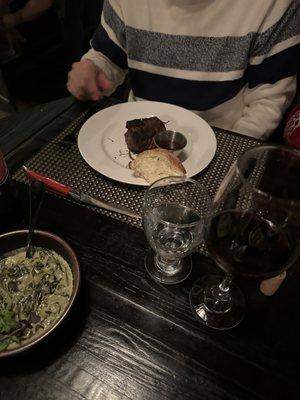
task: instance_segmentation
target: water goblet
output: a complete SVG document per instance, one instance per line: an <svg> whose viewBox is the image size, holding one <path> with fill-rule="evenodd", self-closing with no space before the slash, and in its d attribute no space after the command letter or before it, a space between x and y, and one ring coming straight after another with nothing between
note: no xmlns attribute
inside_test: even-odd
<svg viewBox="0 0 300 400"><path fill-rule="evenodd" d="M164 284L175 284L181 282L187 278L191 271L192 267L191 259L188 255L195 250L202 240L205 221L210 211L211 202L209 196L205 187L196 181L186 177L168 177L159 180L152 184L146 191L143 208L143 224L145 233L152 250L149 251L145 259L145 266L147 271L152 278L157 281Z"/></svg>

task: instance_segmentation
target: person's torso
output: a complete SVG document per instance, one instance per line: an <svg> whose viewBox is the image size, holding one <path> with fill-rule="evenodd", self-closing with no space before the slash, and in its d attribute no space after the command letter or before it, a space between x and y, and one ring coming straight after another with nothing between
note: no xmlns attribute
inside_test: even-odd
<svg viewBox="0 0 300 400"><path fill-rule="evenodd" d="M117 32L123 25L123 32L120 36L120 42L127 54L129 71L133 90L136 97L171 102L195 110L207 110L217 106L231 99L239 93L245 85L245 73L253 47L257 45L257 37L273 25L288 6L290 0L252 0L250 5L249 0L141 0L137 2L132 0L119 0L119 10L115 10L107 3L103 13L108 21L117 20L109 15L114 12L120 15L114 28Z"/></svg>
<svg viewBox="0 0 300 400"><path fill-rule="evenodd" d="M288 0L251 0L196 0L140 0L136 2L132 0L122 0L121 3L123 20L126 26L126 48L129 60L145 62L154 66L190 71L211 72L215 73L245 70L252 47L255 43L258 32L267 30L287 8ZM268 21L266 23L266 17L269 13ZM277 7L277 12L273 9Z"/></svg>
<svg viewBox="0 0 300 400"><path fill-rule="evenodd" d="M250 82L252 88L271 79L273 71L271 63L267 62L267 67L262 69L263 79L256 74L256 66L262 63L276 44L293 36L297 30L297 0L252 0L250 5L249 0L138 0L105 0L102 23L111 40L116 42L124 51L112 46L116 64L124 69L128 63L131 91L130 100L150 100L171 103L195 111L213 125L229 129L241 118L246 106L245 96Z"/></svg>

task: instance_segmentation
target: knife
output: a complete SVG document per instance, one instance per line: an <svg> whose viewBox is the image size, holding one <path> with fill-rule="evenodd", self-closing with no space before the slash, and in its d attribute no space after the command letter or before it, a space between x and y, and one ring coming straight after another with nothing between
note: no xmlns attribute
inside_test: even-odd
<svg viewBox="0 0 300 400"><path fill-rule="evenodd" d="M100 200L94 198L86 194L79 191L75 190L71 187L63 184L45 176L29 169L25 166L22 166L23 170L29 179L42 182L48 190L57 194L61 195L65 197L69 197L77 201L100 208L113 212L121 214L134 218L141 219L141 216L135 213L127 208Z"/></svg>

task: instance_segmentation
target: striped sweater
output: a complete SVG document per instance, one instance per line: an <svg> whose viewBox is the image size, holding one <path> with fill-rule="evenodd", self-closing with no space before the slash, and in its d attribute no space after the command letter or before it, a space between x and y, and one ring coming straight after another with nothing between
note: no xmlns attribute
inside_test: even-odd
<svg viewBox="0 0 300 400"><path fill-rule="evenodd" d="M300 62L300 0L105 0L100 24L91 41L91 49L84 57L90 59L104 71L109 79L117 86L122 83L128 72L132 89L131 99L142 99L166 102L178 105L194 111L203 117L209 124L265 140L278 125L284 112L290 104L296 92L296 77Z"/></svg>

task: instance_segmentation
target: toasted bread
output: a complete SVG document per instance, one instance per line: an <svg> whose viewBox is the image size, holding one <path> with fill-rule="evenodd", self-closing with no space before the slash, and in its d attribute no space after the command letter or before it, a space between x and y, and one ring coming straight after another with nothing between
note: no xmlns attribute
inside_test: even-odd
<svg viewBox="0 0 300 400"><path fill-rule="evenodd" d="M134 175L140 177L144 178L147 182L152 183L159 179L166 177L173 176L183 176L187 173L180 160L167 150L161 149L156 148L156 149L147 150L139 154L134 160L129 163L129 167L134 171Z"/></svg>

